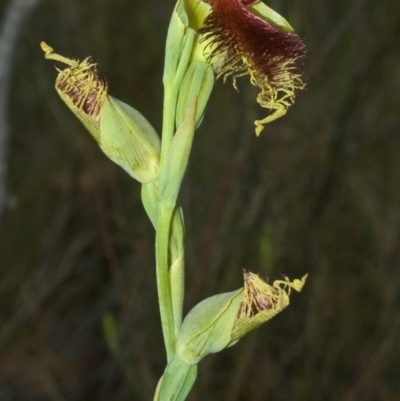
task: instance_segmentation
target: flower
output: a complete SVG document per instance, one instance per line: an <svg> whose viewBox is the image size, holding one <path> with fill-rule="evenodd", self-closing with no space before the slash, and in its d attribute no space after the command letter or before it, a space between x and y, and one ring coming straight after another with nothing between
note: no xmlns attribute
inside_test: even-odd
<svg viewBox="0 0 400 401"><path fill-rule="evenodd" d="M46 58L66 64L67 68L62 70L58 69L58 74L55 85L57 91L61 98L88 130L97 142L104 153L113 161L120 166L132 177L142 183L154 181L158 176L160 160L160 140L157 133L148 121L138 111L108 94L108 81L98 73L97 66L89 57L80 62L76 60L72 60L54 53L53 49L42 41L41 46Z"/></svg>
<svg viewBox="0 0 400 401"><path fill-rule="evenodd" d="M283 280L275 280L272 285L265 282L258 275L244 270L244 287L232 292L215 295L202 301L191 310L184 320L177 339L176 347L177 355L181 360L190 365L197 363L209 354L218 352L234 344L248 333L261 325L279 313L289 305L289 297L292 289L300 292L304 286L307 276L291 281L287 278Z"/></svg>
<svg viewBox="0 0 400 401"><path fill-rule="evenodd" d="M298 36L290 32L292 28L285 20L258 0L184 0L190 23L201 35L201 41L205 43L207 61L213 66L218 78L223 76L224 82L228 76L233 76L233 84L236 89L236 79L249 74L251 83L260 89L256 100L261 106L270 110L270 114L263 119L255 121L257 136L263 129L265 124L283 116L294 101L297 91L303 89L305 85L303 78L296 65L298 61L305 55L305 45ZM206 3L210 8L205 8Z"/></svg>

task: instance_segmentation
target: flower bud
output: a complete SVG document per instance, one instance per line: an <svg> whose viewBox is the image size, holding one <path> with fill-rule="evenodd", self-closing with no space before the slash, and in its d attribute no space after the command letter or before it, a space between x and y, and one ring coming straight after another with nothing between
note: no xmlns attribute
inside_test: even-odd
<svg viewBox="0 0 400 401"><path fill-rule="evenodd" d="M142 183L150 182L158 176L160 152L160 140L156 132L149 122L138 111L126 104L108 95L108 81L98 73L96 64L88 58L80 62L66 58L54 53L51 47L42 42L41 46L47 58L67 64L68 68L58 71L55 87L61 98L89 131L105 154L113 161L124 169L132 177Z"/></svg>

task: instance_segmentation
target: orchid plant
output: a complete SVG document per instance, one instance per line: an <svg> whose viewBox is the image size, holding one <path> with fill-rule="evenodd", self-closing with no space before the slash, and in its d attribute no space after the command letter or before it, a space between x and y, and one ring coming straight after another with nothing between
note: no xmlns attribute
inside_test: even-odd
<svg viewBox="0 0 400 401"><path fill-rule="evenodd" d="M145 210L155 229L156 272L161 321L166 352L167 365L157 387L154 400L163 401L185 400L195 381L199 362L205 357L233 345L248 333L288 307L291 290L301 291L307 276L291 281L287 278L269 284L253 273L244 270L244 287L234 291L213 296L197 304L183 319L184 279L185 266L184 259L185 235L183 213L178 197L181 185L189 159L194 135L201 122L216 79L222 76L224 83L230 76L236 89L236 79L248 75L251 84L258 88L257 103L268 111L267 116L255 122L255 132L258 136L266 124L284 115L293 103L297 92L306 86L297 63L305 55L305 46L285 19L259 0L178 0L172 14L167 37L163 80L164 88L163 122L161 140L156 131L143 115L133 108L109 95L107 80L98 73L97 66L89 57L81 62L58 55L45 42L40 43L46 58L67 66L58 70L55 87L61 98L89 131L105 154L142 185L141 195Z"/></svg>

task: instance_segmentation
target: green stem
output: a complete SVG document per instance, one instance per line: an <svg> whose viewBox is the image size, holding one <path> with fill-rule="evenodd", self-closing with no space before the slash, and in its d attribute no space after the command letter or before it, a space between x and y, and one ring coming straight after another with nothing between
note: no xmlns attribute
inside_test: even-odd
<svg viewBox="0 0 400 401"><path fill-rule="evenodd" d="M157 220L156 243L156 264L157 282L159 302L162 326L167 357L169 363L175 355L175 346L174 323L172 306L170 280L169 281L168 266L168 254L169 240L170 224L173 211L173 207L162 204L159 204Z"/></svg>
<svg viewBox="0 0 400 401"><path fill-rule="evenodd" d="M178 94L178 88L174 85L174 81L170 83L165 83L165 87L163 113L162 141L161 151L160 168L160 182L163 186L163 181L167 172L166 165L168 160L168 156L172 141L175 130L175 122L176 106Z"/></svg>
<svg viewBox="0 0 400 401"><path fill-rule="evenodd" d="M190 57L195 36L194 32L187 30L185 36L179 61L173 76L168 74L164 79L164 95L163 116L162 139L160 163L159 194L159 201L157 213L156 236L156 267L158 292L161 320L168 362L171 361L175 354L175 348L174 321L169 270L169 262L170 234L171 222L175 205L166 204L163 199L163 189L168 172L168 158L175 130L176 108L180 84L186 70Z"/></svg>
<svg viewBox="0 0 400 401"><path fill-rule="evenodd" d="M162 200L162 188L167 172L167 168L168 156L172 141L175 129L175 115L178 90L172 85L165 83L163 118L162 141L160 167L160 176L159 201L157 211L156 238L156 267L158 294L161 319L163 333L168 362L170 362L175 353L174 319L173 314L170 282L169 275L169 263L168 256L171 220L172 218L173 207L166 208Z"/></svg>

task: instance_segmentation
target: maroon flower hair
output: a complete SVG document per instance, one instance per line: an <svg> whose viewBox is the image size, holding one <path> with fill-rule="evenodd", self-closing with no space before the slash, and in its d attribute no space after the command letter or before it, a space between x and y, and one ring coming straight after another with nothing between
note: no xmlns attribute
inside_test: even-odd
<svg viewBox="0 0 400 401"><path fill-rule="evenodd" d="M233 75L233 84L236 89L236 78L249 74L251 83L259 88L260 92L257 97L257 102L263 107L268 109L272 112L264 119L255 121L257 136L262 131L263 125L284 115L294 100L297 90L303 89L305 85L301 74L294 63L305 55L305 45L297 35L279 30L249 11L246 7L253 4L256 0L202 0L210 5L212 9L199 32L202 36L201 40L206 42L208 60L217 73L218 77L223 76L225 81L229 75Z"/></svg>

